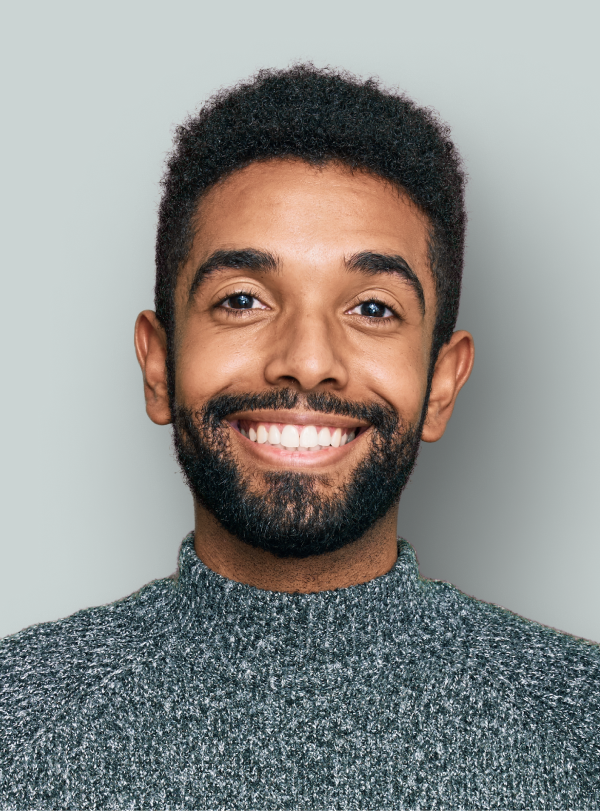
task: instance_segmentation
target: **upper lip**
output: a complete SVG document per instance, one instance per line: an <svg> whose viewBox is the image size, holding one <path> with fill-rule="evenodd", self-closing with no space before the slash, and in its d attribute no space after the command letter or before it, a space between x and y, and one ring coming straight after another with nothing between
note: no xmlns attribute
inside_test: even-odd
<svg viewBox="0 0 600 811"><path fill-rule="evenodd" d="M368 427L371 423L345 416L328 413L309 411L299 412L291 410L257 410L240 412L230 415L226 418L228 422L243 420L254 422L277 423L300 425L327 426L352 429L360 427Z"/></svg>

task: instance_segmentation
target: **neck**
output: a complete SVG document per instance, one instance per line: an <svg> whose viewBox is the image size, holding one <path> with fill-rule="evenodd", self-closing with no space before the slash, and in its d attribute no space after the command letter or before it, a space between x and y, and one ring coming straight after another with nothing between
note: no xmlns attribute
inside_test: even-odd
<svg viewBox="0 0 600 811"><path fill-rule="evenodd" d="M339 589L367 582L390 571L397 559L397 537L396 533L397 505L357 541L333 552L302 558L279 558L270 552L250 546L227 532L205 508L195 502L195 550L197 555L208 568L231 580L271 591L307 593Z"/></svg>

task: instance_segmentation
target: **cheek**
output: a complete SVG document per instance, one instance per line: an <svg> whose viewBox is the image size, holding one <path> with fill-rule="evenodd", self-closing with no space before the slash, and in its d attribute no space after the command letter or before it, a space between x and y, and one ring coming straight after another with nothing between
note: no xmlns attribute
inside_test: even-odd
<svg viewBox="0 0 600 811"><path fill-rule="evenodd" d="M363 387L389 403L406 421L413 422L419 418L426 390L427 372L427 360L420 342L393 341L388 344L383 342L374 351L364 352L356 366L356 376L361 378Z"/></svg>
<svg viewBox="0 0 600 811"><path fill-rule="evenodd" d="M230 391L249 391L258 388L257 379L260 375L260 362L252 341L240 342L235 330L216 332L196 328L187 330L180 343L176 364L176 396L180 402L199 405L204 401L218 394Z"/></svg>

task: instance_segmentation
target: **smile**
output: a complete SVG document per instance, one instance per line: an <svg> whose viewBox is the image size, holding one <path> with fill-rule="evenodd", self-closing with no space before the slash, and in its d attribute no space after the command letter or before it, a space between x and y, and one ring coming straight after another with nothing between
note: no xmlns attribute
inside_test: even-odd
<svg viewBox="0 0 600 811"><path fill-rule="evenodd" d="M269 448L308 454L328 448L339 448L353 441L364 428L358 425L345 427L309 424L304 424L281 423L242 419L230 422L231 426L252 442Z"/></svg>

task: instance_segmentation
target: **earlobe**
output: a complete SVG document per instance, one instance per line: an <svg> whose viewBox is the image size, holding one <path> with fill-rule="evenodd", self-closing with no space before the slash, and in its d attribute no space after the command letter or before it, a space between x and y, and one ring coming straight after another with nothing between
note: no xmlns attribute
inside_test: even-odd
<svg viewBox="0 0 600 811"><path fill-rule="evenodd" d="M422 439L426 442L434 442L440 439L452 414L457 395L470 376L474 361L474 344L472 336L467 331L456 331L452 337L441 349L436 362L428 405L426 420L422 432Z"/></svg>
<svg viewBox="0 0 600 811"><path fill-rule="evenodd" d="M146 310L140 313L136 321L134 340L137 358L143 373L144 387L147 414L154 423L164 425L171 423L171 415L169 406L166 368L167 350L165 331L154 312L150 310Z"/></svg>

